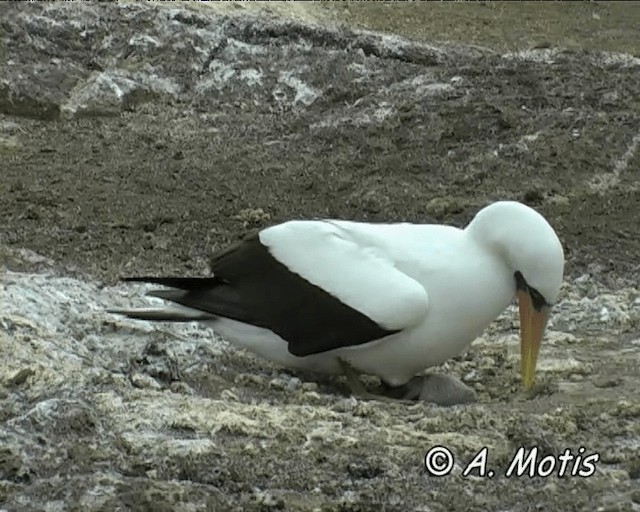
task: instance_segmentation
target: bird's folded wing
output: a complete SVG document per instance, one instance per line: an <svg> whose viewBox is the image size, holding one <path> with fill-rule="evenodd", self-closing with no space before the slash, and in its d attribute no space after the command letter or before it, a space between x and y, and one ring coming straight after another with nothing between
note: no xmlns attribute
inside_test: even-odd
<svg viewBox="0 0 640 512"><path fill-rule="evenodd" d="M260 240L274 257L291 271L338 299L344 304L361 313L383 328L396 331L411 327L423 320L427 310L429 301L427 292L421 284L396 268L384 247L359 243L357 236L351 236L349 229L326 221L295 221L268 228L260 233ZM353 229L357 229L358 224L353 223Z"/></svg>

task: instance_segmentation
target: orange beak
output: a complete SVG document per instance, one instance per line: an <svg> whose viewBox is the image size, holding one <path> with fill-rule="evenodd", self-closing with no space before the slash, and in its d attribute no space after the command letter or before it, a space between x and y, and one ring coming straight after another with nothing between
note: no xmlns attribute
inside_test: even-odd
<svg viewBox="0 0 640 512"><path fill-rule="evenodd" d="M525 389L529 389L533 386L538 355L541 341L549 316L549 307L544 307L541 311L537 311L533 306L530 294L526 291L522 290L518 290L518 297L520 316L521 356L521 377Z"/></svg>

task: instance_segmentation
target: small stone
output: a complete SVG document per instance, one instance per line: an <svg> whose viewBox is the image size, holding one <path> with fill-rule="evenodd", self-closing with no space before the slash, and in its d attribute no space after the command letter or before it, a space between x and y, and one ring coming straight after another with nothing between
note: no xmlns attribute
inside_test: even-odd
<svg viewBox="0 0 640 512"><path fill-rule="evenodd" d="M286 389L291 392L295 391L296 389L300 388L301 384L301 380L300 379L296 377L292 377L287 384Z"/></svg>
<svg viewBox="0 0 640 512"><path fill-rule="evenodd" d="M9 152L18 149L21 145L18 140L14 135L9 137L0 137L0 151Z"/></svg>
<svg viewBox="0 0 640 512"><path fill-rule="evenodd" d="M10 121L1 121L0 124L0 131L6 132L23 131L18 123L17 123Z"/></svg>
<svg viewBox="0 0 640 512"><path fill-rule="evenodd" d="M309 391L304 393L304 397L306 401L315 402L320 402L324 400L323 396L316 392L312 391Z"/></svg>
<svg viewBox="0 0 640 512"><path fill-rule="evenodd" d="M257 374L249 373L243 373L238 375L237 375L234 381L237 384L249 384L255 387L265 387L265 379L261 376Z"/></svg>
<svg viewBox="0 0 640 512"><path fill-rule="evenodd" d="M612 105L618 102L619 98L619 94L615 91L610 91L608 92L603 94L602 97L602 103L606 105Z"/></svg>
<svg viewBox="0 0 640 512"><path fill-rule="evenodd" d="M627 470L630 479L635 480L640 479L640 457L637 457L628 462ZM638 492L638 503L640 503L640 489Z"/></svg>
<svg viewBox="0 0 640 512"><path fill-rule="evenodd" d="M348 490L343 493L343 495L340 500L341 504L345 505L358 503L359 499L359 493L355 491L349 490Z"/></svg>
<svg viewBox="0 0 640 512"><path fill-rule="evenodd" d="M253 455L257 454L259 450L257 448L255 444L250 442L245 445L242 449L244 453Z"/></svg>
<svg viewBox="0 0 640 512"><path fill-rule="evenodd" d="M586 274L583 274L574 280L574 283L579 284L585 283L589 281L591 278L591 276L590 275L585 273Z"/></svg>
<svg viewBox="0 0 640 512"><path fill-rule="evenodd" d="M334 403L334 409L339 412L352 412L357 405L358 401L354 396L340 400Z"/></svg>
<svg viewBox="0 0 640 512"><path fill-rule="evenodd" d="M565 207L570 205L570 200L566 196L560 195L554 195L552 196L551 196L546 199L547 203L551 204L552 205Z"/></svg>
<svg viewBox="0 0 640 512"><path fill-rule="evenodd" d="M260 505L260 510L284 510L285 506L284 500L273 495L272 491L255 491L256 502Z"/></svg>
<svg viewBox="0 0 640 512"><path fill-rule="evenodd" d="M633 512L634 509L632 504L628 502L617 502L601 506L595 509L598 512Z"/></svg>
<svg viewBox="0 0 640 512"><path fill-rule="evenodd" d="M625 418L633 418L640 417L640 403L628 401L629 400L621 400L616 403L615 407L611 410L614 416Z"/></svg>
<svg viewBox="0 0 640 512"><path fill-rule="evenodd" d="M170 389L173 393L187 395L193 395L193 390L189 385L184 382L180 381L175 381L170 383Z"/></svg>
<svg viewBox="0 0 640 512"><path fill-rule="evenodd" d="M465 382L474 382L478 381L480 377L479 378L478 372L474 369L473 369L464 376L462 380Z"/></svg>
<svg viewBox="0 0 640 512"><path fill-rule="evenodd" d="M7 387L16 387L21 385L25 383L29 377L35 374L35 371L29 367L23 368L14 373L7 381L6 384Z"/></svg>
<svg viewBox="0 0 640 512"><path fill-rule="evenodd" d="M539 188L533 188L528 190L523 194L522 201L526 204L532 206L541 204L544 200L544 194Z"/></svg>
<svg viewBox="0 0 640 512"><path fill-rule="evenodd" d="M308 392L316 392L318 389L318 384L314 382L303 382L301 386L302 390Z"/></svg>
<svg viewBox="0 0 640 512"><path fill-rule="evenodd" d="M399 506L402 502L402 498L399 494L393 493L392 493L387 497L387 501L392 507L396 507Z"/></svg>
<svg viewBox="0 0 640 512"><path fill-rule="evenodd" d="M237 395L232 391L228 389L226 389L222 391L220 395L221 399L227 401L231 402L235 402L239 401L239 399Z"/></svg>
<svg viewBox="0 0 640 512"><path fill-rule="evenodd" d="M278 390L285 390L287 386L287 384L283 379L279 378L273 378L269 383L269 388L270 388Z"/></svg>
<svg viewBox="0 0 640 512"><path fill-rule="evenodd" d="M131 381L134 386L141 389L153 389L158 390L163 387L152 377L148 375L140 373L137 373L131 376Z"/></svg>
<svg viewBox="0 0 640 512"><path fill-rule="evenodd" d="M434 374L424 376L423 384L419 399L423 401L443 406L449 406L476 402L477 400L475 391L471 388L465 385L458 379L449 375Z"/></svg>
<svg viewBox="0 0 640 512"><path fill-rule="evenodd" d="M438 219L443 218L445 215L459 213L464 210L463 205L459 199L452 197L437 197L432 199L427 203L426 208L427 213Z"/></svg>
<svg viewBox="0 0 640 512"><path fill-rule="evenodd" d="M606 388L617 387L622 383L622 379L616 377L602 376L597 378L593 382L594 386L598 388Z"/></svg>
<svg viewBox="0 0 640 512"><path fill-rule="evenodd" d="M624 483L629 481L629 474L627 470L621 469L611 469L606 471L606 476L611 480L617 483Z"/></svg>

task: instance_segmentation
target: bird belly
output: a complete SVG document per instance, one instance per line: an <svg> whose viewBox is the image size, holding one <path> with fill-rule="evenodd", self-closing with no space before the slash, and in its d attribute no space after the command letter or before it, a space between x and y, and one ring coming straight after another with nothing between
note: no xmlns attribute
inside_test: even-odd
<svg viewBox="0 0 640 512"><path fill-rule="evenodd" d="M271 330L226 318L220 318L213 321L203 322L210 326L213 330L235 346L249 351L278 365L289 368L321 373L341 373L341 368L333 351L302 357L295 356L289 352L287 342Z"/></svg>

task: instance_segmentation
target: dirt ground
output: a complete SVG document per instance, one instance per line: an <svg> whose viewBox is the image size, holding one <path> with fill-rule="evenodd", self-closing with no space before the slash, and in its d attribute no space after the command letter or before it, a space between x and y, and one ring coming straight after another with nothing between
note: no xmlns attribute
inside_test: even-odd
<svg viewBox="0 0 640 512"><path fill-rule="evenodd" d="M640 300L637 288L640 271L640 43L634 29L640 21L640 5L601 2L536 9L531 5L425 6L380 4L364 7L349 2L335 6L292 7L290 22L282 5L256 18L252 7L225 7L224 17L204 7L92 4L77 7L6 6L0 16L0 211L0 254L4 268L3 346L7 360L0 389L5 448L0 448L0 509L13 510L465 510L640 510ZM522 394L517 381L516 329L511 309L465 354L438 370L461 376L479 392L479 405L443 409L420 403L411 407L353 400L340 382L287 373L210 339L199 330L145 330L102 313L88 324L107 342L115 331L131 336L131 346L113 353L98 343L90 357L123 359L126 367L83 365L78 373L105 372L98 378L72 377L53 386L38 376L54 370L41 351L21 352L44 338L20 323L16 297L43 276L98 284L82 300L104 293L122 305L140 291L116 285L119 276L139 274L206 274L208 256L258 228L292 218L330 217L372 221L442 222L462 226L486 203L505 198L521 200L540 210L557 230L567 254L567 282L552 325L539 385L533 394ZM538 446L544 455L583 448L601 456L593 477L508 478L499 470L494 478L452 476L434 477L424 470L424 453L441 443L466 463L485 445L494 466L504 468L520 446ZM88 87L100 81L132 89L123 96ZM51 302L71 304L70 320L83 305L42 291ZM82 337L69 326L54 331L78 337L65 351L81 350ZM32 413L38 404L57 399L56 413ZM192 350L174 348L187 334L196 336ZM359 32L358 28L381 30L413 39ZM142 438L126 425L138 425Z"/></svg>

